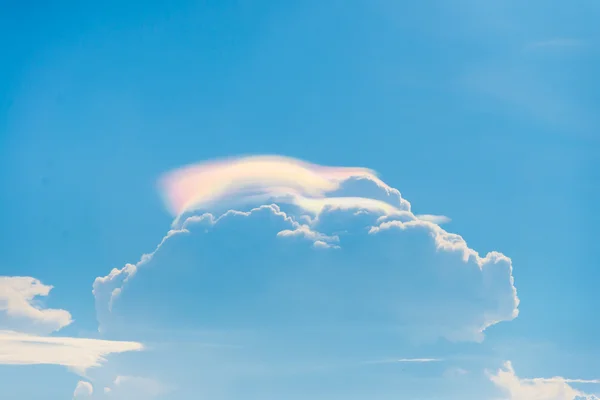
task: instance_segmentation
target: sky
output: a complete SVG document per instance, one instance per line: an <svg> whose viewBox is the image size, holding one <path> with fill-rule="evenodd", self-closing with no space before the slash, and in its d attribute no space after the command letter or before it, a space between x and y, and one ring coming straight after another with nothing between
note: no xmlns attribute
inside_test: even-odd
<svg viewBox="0 0 600 400"><path fill-rule="evenodd" d="M0 220L4 228L0 245L0 398L8 400L115 399L314 400L596 400L600 394L597 227L600 223L600 78L600 4L594 0L325 1L282 2L202 1L6 1L0 2Z"/></svg>

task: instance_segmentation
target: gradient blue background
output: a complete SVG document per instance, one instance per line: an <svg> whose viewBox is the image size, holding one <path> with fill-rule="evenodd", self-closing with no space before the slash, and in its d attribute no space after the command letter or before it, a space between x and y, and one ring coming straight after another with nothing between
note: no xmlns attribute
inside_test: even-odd
<svg viewBox="0 0 600 400"><path fill-rule="evenodd" d="M56 287L47 304L70 310L77 323L64 331L76 335L96 330L91 291L92 279L154 247L171 222L156 192L155 179L160 173L189 162L237 154L282 154L328 165L354 165L372 168L415 205L415 212L442 214L453 218L447 229L462 235L479 252L499 250L513 259L521 313L515 321L495 327L487 334L491 347L504 348L523 376L561 375L592 378L600 373L596 363L600 352L597 285L600 275L597 251L600 191L600 24L600 6L595 0L557 1L361 1L245 2L219 1L122 2L116 1L0 2L0 219L4 233L0 242L0 275L31 275ZM55 367L21 367L28 375L56 373L71 392L74 379ZM19 383L20 372L0 366L0 373Z"/></svg>

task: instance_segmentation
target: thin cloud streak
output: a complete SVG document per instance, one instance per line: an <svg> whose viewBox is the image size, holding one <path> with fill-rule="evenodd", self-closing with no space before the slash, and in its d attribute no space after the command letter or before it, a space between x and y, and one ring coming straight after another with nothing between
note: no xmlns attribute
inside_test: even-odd
<svg viewBox="0 0 600 400"><path fill-rule="evenodd" d="M445 360L437 358L402 358L400 359L379 360L366 362L363 364L383 364L404 363L426 363L441 362Z"/></svg>
<svg viewBox="0 0 600 400"><path fill-rule="evenodd" d="M591 384L600 384L600 379L593 379L589 380L583 379L573 379L558 377L551 378L534 378L520 379L524 382L537 383L570 383Z"/></svg>
<svg viewBox="0 0 600 400"><path fill-rule="evenodd" d="M81 375L84 375L87 369L100 366L106 361L106 357L111 354L143 350L144 346L140 343L134 342L117 341L68 337L54 337L40 336L8 331L0 331L0 365L61 365L70 368Z"/></svg>

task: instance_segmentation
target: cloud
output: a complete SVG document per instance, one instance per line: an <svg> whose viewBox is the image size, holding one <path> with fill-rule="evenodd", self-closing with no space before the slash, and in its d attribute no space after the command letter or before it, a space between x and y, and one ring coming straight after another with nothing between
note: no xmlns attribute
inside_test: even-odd
<svg viewBox="0 0 600 400"><path fill-rule="evenodd" d="M93 393L93 388L92 384L86 381L79 381L75 389L73 396L74 399L80 398L91 397Z"/></svg>
<svg viewBox="0 0 600 400"><path fill-rule="evenodd" d="M138 269L150 262L158 250L171 238L178 235L189 233L188 226L193 224L204 223L214 225L222 219L231 216L249 216L251 212L267 209L288 223L289 227L278 232L276 236L285 237L301 237L313 241L314 248L340 248L335 243L339 242L339 238L335 235L328 235L312 230L308 225L302 224L289 217L276 205L263 205L246 212L230 210L217 218L209 213L190 216L183 221L178 228L169 230L152 252L143 254L136 264L127 264L120 269L113 268L108 275L95 278L92 294L95 296L97 317L100 323L99 330L102 331L102 321L110 314L114 302L120 295L125 284L137 273Z"/></svg>
<svg viewBox="0 0 600 400"><path fill-rule="evenodd" d="M462 377L470 373L467 370L459 367L450 367L443 372L443 376L450 379L455 380Z"/></svg>
<svg viewBox="0 0 600 400"><path fill-rule="evenodd" d="M466 262L473 260L476 264L482 268L486 264L490 262L494 263L502 261L510 264L511 262L509 258L498 252L491 252L482 258L478 252L468 247L467 243L460 235L447 232L434 223L424 220L414 219L407 222L395 220L383 222L376 226L370 228L369 233L374 234L387 230L394 229L404 230L418 228L423 228L429 231L435 242L437 249L452 252L457 252L461 254L462 259ZM513 311L517 313L518 299L514 298L516 303ZM517 290L513 287L515 295ZM515 313L514 317L518 316Z"/></svg>
<svg viewBox="0 0 600 400"><path fill-rule="evenodd" d="M131 376L117 376L113 383L112 387L107 387L103 390L109 399L121 399L125 400L134 399L144 400L154 398L164 394L167 392L166 388L160 383L153 379L143 377Z"/></svg>
<svg viewBox="0 0 600 400"><path fill-rule="evenodd" d="M44 309L37 301L38 297L48 296L53 287L48 285L45 285L35 278L29 277L0 276L0 330L15 330L42 334L54 332L72 323L71 315L68 311L59 309Z"/></svg>
<svg viewBox="0 0 600 400"><path fill-rule="evenodd" d="M214 211L217 206L233 207L248 204L278 202L294 204L313 214L319 214L325 207L357 208L358 207L391 213L399 209L405 210L410 209L410 204L401 198L400 193L383 183L371 169L352 167L331 167L321 166L286 157L276 156L257 156L227 159L184 167L169 173L162 177L159 184L168 209L177 217L186 212L202 209ZM381 198L354 196L341 183L352 182L352 178L357 179L366 179L376 184L385 195ZM335 195L341 191L345 192L342 197Z"/></svg>
<svg viewBox="0 0 600 400"><path fill-rule="evenodd" d="M448 223L452 220L449 217L441 215L422 214L415 216L419 219L423 221L431 222L435 224L441 225L442 224Z"/></svg>
<svg viewBox="0 0 600 400"><path fill-rule="evenodd" d="M439 362L443 361L443 359L435 358L401 358L399 359L380 360L365 362L365 364L384 364L405 363L430 363Z"/></svg>
<svg viewBox="0 0 600 400"><path fill-rule="evenodd" d="M165 176L162 182L169 203L180 218L151 254L144 254L136 264L129 264L95 280L94 289L98 318L102 327L114 319L114 314L128 314L119 321L134 321L138 316L127 309L136 296L143 298L146 306L174 310L193 306L198 320L205 322L252 323L259 320L269 324L343 324L346 313L351 309L355 323L394 325L400 334L429 339L441 337L451 340L482 341L485 329L518 316L518 302L510 258L496 251L483 256L469 247L462 236L445 231L437 223L444 218L415 216L399 192L381 181L370 170L321 167L289 159L257 157L190 167ZM309 193L313 196L332 196L257 206L247 211L230 210L217 214L202 210L197 213L185 211L218 203L223 199L236 204L236 196L247 202L249 188L264 194L285 187L285 193ZM313 201L326 205L321 208L305 205ZM143 264L147 273L134 280ZM393 212L383 207L370 207L380 203L393 207Z"/></svg>
<svg viewBox="0 0 600 400"><path fill-rule="evenodd" d="M47 337L9 331L0 331L0 364L17 365L26 365L45 364L66 366L81 374L91 367L98 367L106 361L106 356L111 354L142 350L143 346L140 343L66 337Z"/></svg>
<svg viewBox="0 0 600 400"><path fill-rule="evenodd" d="M93 286L93 293L96 299L97 313L100 324L99 329L104 329L101 322L110 313L115 300L121 294L123 287L137 272L140 267L148 263L165 242L173 236L188 233L186 225L205 219L214 225L221 218L240 211L228 211L225 207L255 205L273 202L290 205L310 215L297 215L297 219L290 218L277 207L275 214L283 217L291 225L277 233L280 237L301 236L313 241L314 249L332 249L339 248L337 236L317 232L308 225L297 222L305 220L313 224L323 212L337 210L361 210L389 216L410 213L410 203L403 199L399 191L388 186L376 176L375 172L366 168L350 167L325 167L282 156L255 156L232 158L183 167L162 176L159 180L159 187L167 208L176 216L172 229L163 238L153 252L144 254L136 264L129 263L120 269L114 268L108 275L97 277ZM184 214L209 209L214 213L217 208L224 213L218 219L210 212L184 219Z"/></svg>
<svg viewBox="0 0 600 400"><path fill-rule="evenodd" d="M506 362L503 367L495 373L488 373L489 377L493 383L507 395L508 395L510 400L597 400L599 399L596 395L583 392L572 387L568 383L600 383L595 380L567 379L561 377L547 378L524 379L517 376L511 362Z"/></svg>
<svg viewBox="0 0 600 400"><path fill-rule="evenodd" d="M129 332L131 327L149 331L166 325L175 330L227 332L239 346L233 351L213 355L184 343L169 343L169 351L157 349L150 356L160 360L160 368L153 371L151 362L143 373L170 372L161 378L176 385L180 394L200 385L208 396L229 387L278 391L284 387L267 389L271 378L302 372L307 383L316 378L314 365L365 365L362 361L352 363L347 360L371 360L375 363L398 363L440 370L440 358L405 358L377 360L377 356L393 348L400 352L412 352L414 344L443 338L452 341L481 341L490 326L517 318L519 301L514 283L511 259L498 251L482 254L471 248L463 237L439 226L450 219L429 214L414 215L410 203L368 169L330 169L285 158L258 157L190 166L165 175L159 185L175 220L168 231L153 250L95 280L93 290L100 329L105 332ZM201 380L181 366L190 361L205 373ZM310 392L288 382L300 398ZM118 385L106 385L108 394L116 394Z"/></svg>
<svg viewBox="0 0 600 400"><path fill-rule="evenodd" d="M525 382L538 383L553 383L562 382L569 383L596 384L600 384L600 379L592 379L588 380L584 379L576 379L557 377L551 378L537 378L521 379Z"/></svg>
<svg viewBox="0 0 600 400"><path fill-rule="evenodd" d="M31 277L15 277L1 276L0 281L0 336L0 364L11 365L22 365L49 364L66 366L81 374L91 367L97 367L106 361L105 357L110 354L138 350L142 350L142 345L134 342L125 342L67 337L57 337L45 336L72 323L71 314L65 310L43 308L35 299L39 296L48 296L53 286L42 284L39 280ZM81 382L76 391L81 390L80 386L86 387L85 382Z"/></svg>
<svg viewBox="0 0 600 400"><path fill-rule="evenodd" d="M318 248L325 249L336 248L340 248L339 246L331 244L321 240L317 240L313 243L313 247Z"/></svg>
<svg viewBox="0 0 600 400"><path fill-rule="evenodd" d="M127 264L120 269L113 268L107 276L98 277L94 280L92 292L96 300L96 308L97 318L100 322L107 313L109 314L112 310L113 303L120 294L122 290L122 286L128 282L137 272L139 268L150 261L154 255L169 238L176 235L184 233L188 233L187 229L173 229L168 231L154 250L153 252L143 254L140 259L136 264ZM102 331L102 325L101 323L98 330ZM110 287L112 289L107 291L106 287Z"/></svg>

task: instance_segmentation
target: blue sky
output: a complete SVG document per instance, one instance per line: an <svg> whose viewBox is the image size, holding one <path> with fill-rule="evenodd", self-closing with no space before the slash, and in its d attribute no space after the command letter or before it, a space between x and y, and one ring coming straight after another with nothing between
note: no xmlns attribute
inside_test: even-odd
<svg viewBox="0 0 600 400"><path fill-rule="evenodd" d="M0 5L0 216L4 229L0 249L0 397L8 399L122 398L293 399L571 399L600 392L600 384L568 381L600 379L596 284L599 279L596 238L600 147L599 130L600 6L594 1L456 1L404 2L380 1L237 2L149 1L143 5L119 2L6 2ZM153 251L176 223L158 179L183 166L198 163L218 182L243 182L251 155L284 155L253 178L262 200L249 199L232 185L214 202L198 201L186 211L185 218L210 213L216 218L230 208L250 214L189 222L189 232L170 237L124 286L109 312L107 298L122 282L110 281L94 296L93 282ZM273 196L273 173L292 171L298 165L339 188L319 192L328 199L350 196L380 201L404 211L398 198L411 202L410 215L373 208L362 201L348 208L335 205L316 214L295 196ZM461 236L482 257L495 250L511 259L480 270L474 257L465 262L459 250L436 249L438 229ZM382 186L368 170L333 178L314 165L367 168L377 172ZM235 156L242 166L233 177L207 161ZM386 221L407 221L419 226L368 231ZM292 172L275 182L288 189L301 180ZM518 317L512 318L511 275L518 294ZM479 335L473 332L492 315L496 321ZM200 179L193 189L215 189ZM449 217L431 222L424 214ZM389 196L390 187L399 190L401 197ZM279 208L250 209L275 203Z"/></svg>

